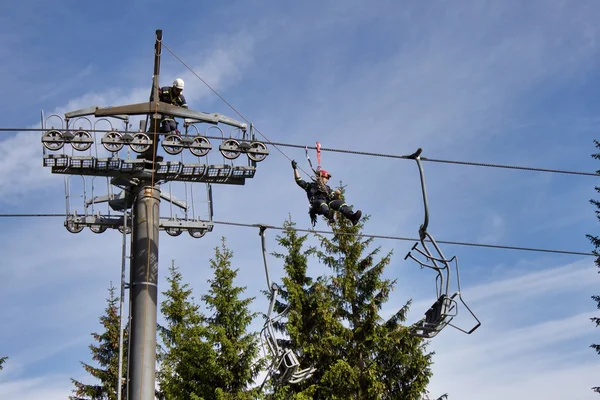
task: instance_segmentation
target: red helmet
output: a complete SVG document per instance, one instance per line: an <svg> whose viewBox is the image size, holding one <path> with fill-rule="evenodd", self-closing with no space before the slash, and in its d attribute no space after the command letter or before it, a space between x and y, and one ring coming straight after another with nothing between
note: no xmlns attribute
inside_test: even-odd
<svg viewBox="0 0 600 400"><path fill-rule="evenodd" d="M320 177L324 177L331 178L331 175L325 170L321 169L319 172Z"/></svg>

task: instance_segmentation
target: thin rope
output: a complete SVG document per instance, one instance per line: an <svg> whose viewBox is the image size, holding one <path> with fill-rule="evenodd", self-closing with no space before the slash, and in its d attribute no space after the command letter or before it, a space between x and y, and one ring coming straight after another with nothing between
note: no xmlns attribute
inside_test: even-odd
<svg viewBox="0 0 600 400"><path fill-rule="evenodd" d="M398 236L360 233L360 234L345 232L336 232L321 230L298 228L287 228L280 226L261 224L255 224L227 221L213 221L214 224L256 228L263 227L270 229L283 231L289 229L299 232L326 234L330 235L334 234L343 235L358 236L370 238L384 239L402 241L420 241L416 238ZM502 245L485 244L481 243L465 242L441 240L436 240L438 243L461 246L499 249L504 250L513 250L571 255L592 256L600 256L592 252L583 252L566 250L525 247ZM20 214L8 214L0 214L0 218L9 218L13 217L17 218L36 217L66 217L65 214L54 213L42 214L44 213Z"/></svg>
<svg viewBox="0 0 600 400"><path fill-rule="evenodd" d="M170 49L167 45L163 43L163 47L169 52L191 72L195 76L205 85L229 107L248 124L252 124L249 120L221 95L189 66ZM253 125L253 129L261 135L268 143L272 143L269 138ZM291 158L275 145L274 146L288 161L292 161L292 158ZM298 167L303 173L310 177L311 175L309 174L300 167Z"/></svg>

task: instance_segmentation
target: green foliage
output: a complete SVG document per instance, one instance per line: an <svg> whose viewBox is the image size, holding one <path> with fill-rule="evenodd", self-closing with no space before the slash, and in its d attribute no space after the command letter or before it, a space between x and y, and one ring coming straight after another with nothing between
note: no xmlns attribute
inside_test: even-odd
<svg viewBox="0 0 600 400"><path fill-rule="evenodd" d="M69 396L69 400L112 400L117 399L117 387L119 352L120 323L119 312L119 298L115 296L115 288L111 285L109 292L105 314L100 317L100 322L105 330L101 333L91 333L97 345L91 344L89 347L91 351L93 360L98 364L98 368L83 362L81 363L86 371L100 382L96 384L85 384L74 379L71 379L76 388L73 390L74 396ZM124 331L122 378L126 376L127 366L127 357L128 339L127 328ZM126 394L126 385L122 385L121 392L123 399Z"/></svg>
<svg viewBox="0 0 600 400"><path fill-rule="evenodd" d="M161 304L161 310L167 323L165 327L160 327L159 331L163 344L159 353L160 369L157 376L160 387L160 398L168 400L190 399L215 400L250 400L256 398L256 391L247 389L262 368L262 363L255 363L259 350L258 339L256 333L248 333L247 329L255 315L248 310L253 298L239 299L246 288L233 286L238 271L231 268L231 259L233 254L227 247L223 237L221 247L215 248L215 257L209 261L214 274L207 294L201 298L206 303L209 317L202 315L199 306L192 302L192 291L187 284L182 284L182 275L175 266L171 266L168 281L171 287L164 293L165 299Z"/></svg>
<svg viewBox="0 0 600 400"><path fill-rule="evenodd" d="M256 391L248 391L247 387L252 384L264 364L254 362L259 353L259 345L257 333L248 333L248 328L256 314L249 311L249 307L254 298L240 298L246 288L234 286L234 280L239 270L231 268L232 251L227 248L225 238L222 238L221 248L215 247L215 257L209 261L214 274L213 280L209 280L210 286L208 293L202 297L208 309L212 313L207 320L207 339L216 351L216 370L211 382L215 389L215 398L206 393L205 399L234 400L256 399Z"/></svg>
<svg viewBox="0 0 600 400"><path fill-rule="evenodd" d="M589 234L585 236L591 241L591 242L594 247L593 253L596 256L595 265L600 268L600 238ZM596 208L595 213L597 218L600 220L600 201L592 199L590 203L597 207ZM600 318L596 317L592 317L591 319L594 324L598 327L600 327ZM593 344L589 346L594 349L600 356L600 344ZM592 298L597 304L597 308L600 309L600 296L592 296ZM600 149L600 142L597 140L593 140L596 148ZM600 153L591 154L594 159L600 159ZM595 392L600 393L600 387L594 387L591 389ZM595 187L596 192L600 192L600 187ZM600 170L596 172L600 175Z"/></svg>
<svg viewBox="0 0 600 400"><path fill-rule="evenodd" d="M285 221L286 232L277 240L287 251L287 255L275 254L284 261L285 277L282 298L289 307L287 330L290 340L281 343L295 350L303 368L311 365L318 368L311 378L298 385L275 385L273 399L295 398L362 399L398 399L415 400L420 399L430 378L431 354L426 354L422 340L411 336L403 325L408 303L388 321L384 321L379 314L396 282L382 278L382 273L391 260L391 252L378 259L380 248L369 250L372 239L363 240L360 234L362 223L355 226L337 214L333 238L320 236L320 248L301 250L307 236L298 236L291 221ZM306 275L308 257L314 254L332 273L314 280Z"/></svg>
<svg viewBox="0 0 600 400"><path fill-rule="evenodd" d="M5 360L8 360L8 357L4 356L6 357L0 357L0 370L4 369L3 368L3 364L7 361Z"/></svg>
<svg viewBox="0 0 600 400"><path fill-rule="evenodd" d="M182 275L173 263L169 269L170 274L167 280L170 288L162 294L166 297L161 304L161 311L166 322L166 326L159 326L158 330L162 343L158 352L158 359L160 367L157 373L157 381L160 387L159 398L173 400L199 398L199 392L207 390L209 384L206 378L210 377L214 355L209 344L202 340L206 333L202 322L203 318L198 305L194 304L191 297L192 291L187 284L182 283Z"/></svg>

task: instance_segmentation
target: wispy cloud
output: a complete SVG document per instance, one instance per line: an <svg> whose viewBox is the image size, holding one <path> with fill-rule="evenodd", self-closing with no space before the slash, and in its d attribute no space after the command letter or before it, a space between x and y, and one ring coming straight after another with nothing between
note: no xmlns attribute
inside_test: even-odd
<svg viewBox="0 0 600 400"><path fill-rule="evenodd" d="M64 400L71 393L72 387L68 375L53 374L49 374L42 377L21 379L8 382L0 382L0 398L6 399L31 400Z"/></svg>
<svg viewBox="0 0 600 400"><path fill-rule="evenodd" d="M597 118L592 105L598 50L597 3L583 0L574 6L563 1L409 4L384 1L375 6L359 0L341 6L335 1L299 3L282 7L267 4L211 9L164 32L170 48L273 140L311 145L318 140L325 146L405 155L423 146L427 157L516 162L581 165L581 153L587 158ZM471 337L445 330L430 344L437 352L432 393L450 392L451 398L590 398L594 370L585 354L593 326L586 321L592 306L583 306L598 285L590 259L566 265L532 254L522 263L514 253L498 251L482 257L480 249L460 248L464 298L483 320L483 326ZM14 331L0 330L0 339L11 338L10 354L24 354L42 325L49 345L76 359L88 359L87 349L61 348L66 336L77 339L96 329L109 280L118 281L120 269L120 235L67 234L58 219L29 221L2 220L3 263L0 272L2 315L19 327ZM530 240L545 247L583 245L582 231L595 226L584 218L580 207L593 195L593 182L426 164L433 230L436 238L528 244ZM37 110L29 117L21 115L31 97L61 105L47 110L59 114L84 107L134 103L148 99L150 80L147 55L136 49L124 38L101 39L120 44L120 51L95 48L96 61L72 59L64 70L54 63L60 57L44 58L40 55L62 51L52 30L33 32L37 24L28 20L23 34L6 35L0 49L11 56L0 68L5 77L26 78L28 99L7 99L6 108L17 124L36 125ZM415 163L343 154L323 153L323 164L348 186L349 201L373 216L364 230L380 234L416 235L423 214ZM294 185L288 159L273 148L270 157L259 165L257 175L243 187L214 187L215 219L280 224L290 212L301 228L308 226L306 196ZM259 290L266 289L257 230L219 226L199 242L183 234L176 239L161 235L161 266L175 258L199 298L206 286L208 258L221 235L227 236L240 269L239 280L248 286L247 295L259 297L252 307L262 312L267 306ZM62 178L41 167L41 145L38 133L1 136L0 150L0 204L12 210L64 209ZM54 390L64 399L70 389L67 375L29 379L28 374L50 374L50 369L27 369L28 358L22 357L23 373L0 383L0 398L52 398ZM160 83L167 84L179 75L186 79L185 93L191 108L237 116L164 49ZM385 274L402 278L396 296L415 296L409 320L418 319L434 300L423 296L432 281L394 263ZM304 150L283 148L287 156L302 160ZM152 33L156 18L134 27ZM282 266L272 259L273 279L282 276ZM401 243L395 262L411 244ZM274 232L270 233L268 247L275 251ZM310 271L323 272L323 267L314 262ZM549 388L547 381L569 383ZM68 84L77 81L72 99ZM54 64L32 63L38 57ZM77 362L63 366L79 371ZM137 16L143 9L126 9ZM60 18L71 15L65 6ZM396 246L383 241L384 250ZM131 49L137 56L123 57ZM18 11L20 21L28 14Z"/></svg>

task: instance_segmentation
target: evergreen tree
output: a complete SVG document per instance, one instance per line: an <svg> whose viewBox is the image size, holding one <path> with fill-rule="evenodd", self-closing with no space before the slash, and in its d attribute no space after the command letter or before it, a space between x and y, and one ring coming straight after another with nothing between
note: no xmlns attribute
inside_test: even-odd
<svg viewBox="0 0 600 400"><path fill-rule="evenodd" d="M92 337L99 344L91 344L89 347L91 351L93 360L97 362L98 368L84 362L80 362L86 371L100 382L96 384L85 384L74 379L70 379L75 386L74 396L69 396L69 400L112 400L117 399L117 384L118 370L120 329L119 306L120 298L115 296L116 288L110 285L105 314L100 317L100 322L105 330L101 333L92 333ZM128 340L127 329L124 329L122 378L126 376ZM126 385L123 384L121 390L122 398L126 397Z"/></svg>
<svg viewBox="0 0 600 400"><path fill-rule="evenodd" d="M4 369L3 368L3 365L8 358L9 357L0 357L0 370Z"/></svg>
<svg viewBox="0 0 600 400"><path fill-rule="evenodd" d="M599 237L588 234L587 237L591 242L594 247L594 251L593 252L597 258L596 258L595 262L596 266L600 268L600 239ZM597 217L600 221L600 201L591 199L590 202L596 206L597 210L595 212ZM600 296L595 295L591 298L596 302L598 310L600 308ZM591 318L593 323L595 323L596 327L600 327L600 318L596 317ZM589 346L596 350L600 356L600 344L593 344ZM600 159L600 153L596 153L591 156L595 159ZM600 394L600 387L593 387L592 390ZM600 142L594 139L594 143L597 148L600 148ZM596 192L600 192L600 187L595 187ZM600 175L600 170L596 172Z"/></svg>
<svg viewBox="0 0 600 400"><path fill-rule="evenodd" d="M391 252L376 262L380 248L365 254L373 239L363 240L360 235L362 224L354 226L337 214L333 238L320 237L321 244L316 253L320 261L332 271L332 277L320 277L313 284L306 276L306 256L310 251L302 253L300 249L305 237L298 237L288 221L284 237L278 241L289 253L285 260L286 277L284 284L290 309L287 326L292 347L318 368L317 372L303 384L277 388L275 397L280 398L377 399L398 399L415 400L420 399L430 378L431 353L426 355L422 340L409 335L407 328L402 326L408 305L401 308L399 312L386 322L379 316L379 312L388 299L395 282L381 278L385 267L391 262Z"/></svg>
<svg viewBox="0 0 600 400"><path fill-rule="evenodd" d="M340 333L343 327L337 319L335 313L335 305L329 290L329 279L325 277L320 277L316 279L307 276L308 260L315 252L314 248L302 249L308 235L299 235L295 229L295 224L290 218L284 222L285 234L277 237L278 244L286 249L286 254L274 252L273 255L283 261L283 267L286 274L282 280L283 285L279 293L281 301L276 304L276 309L279 314L287 307L287 323L276 325L276 330L282 334L278 341L281 348L291 348L298 358L301 368L317 367L333 363L337 358L334 350L340 343ZM280 399L287 399L293 396L298 399L311 399L315 391L316 385L323 373L323 369L318 369L311 378L303 382L292 385L275 385L273 398ZM283 335L287 335L290 339L284 339Z"/></svg>
<svg viewBox="0 0 600 400"><path fill-rule="evenodd" d="M161 304L161 310L166 322L166 326L159 326L158 330L162 343L158 353L158 359L160 366L157 375L157 381L159 385L159 398L169 400L178 400L201 399L200 394L210 389L210 380L213 374L214 354L208 343L204 340L206 333L203 323L204 318L200 311L199 306L193 303L192 290L188 284L182 283L182 275L173 263L169 269L170 275L167 279L170 286L163 294L165 298Z"/></svg>
<svg viewBox="0 0 600 400"><path fill-rule="evenodd" d="M213 279L209 280L210 289L203 299L212 315L207 318L207 337L216 353L216 372L212 378L211 383L214 387L214 392L204 394L205 400L216 399L239 400L256 398L255 390L248 390L248 386L253 383L262 366L261 362L256 362L259 352L258 338L256 333L248 333L248 328L256 314L249 311L249 306L255 298L239 298L246 288L234 286L234 280L239 270L231 268L231 260L234 254L226 245L226 239L222 238L221 248L215 247L215 257L209 261L214 274Z"/></svg>

